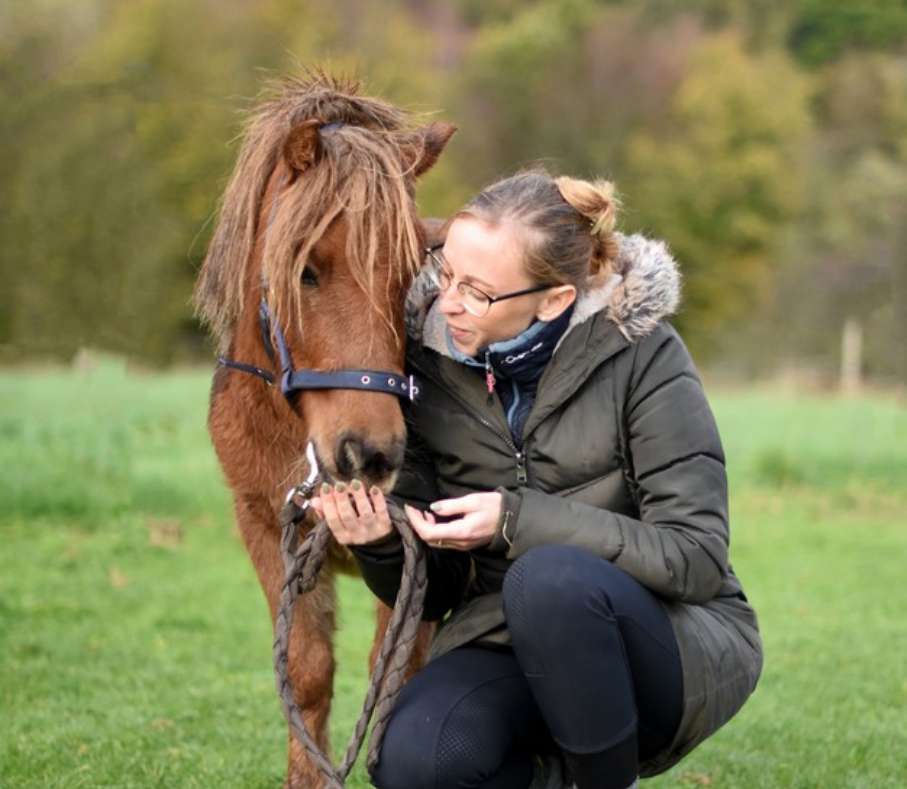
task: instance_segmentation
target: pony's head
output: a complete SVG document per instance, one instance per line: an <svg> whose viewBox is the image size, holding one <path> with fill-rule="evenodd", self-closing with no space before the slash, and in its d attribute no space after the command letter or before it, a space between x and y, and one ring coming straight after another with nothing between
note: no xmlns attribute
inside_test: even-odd
<svg viewBox="0 0 907 789"><path fill-rule="evenodd" d="M404 348L403 304L406 290L421 265L425 231L417 215L414 193L416 179L434 164L456 127L437 122L417 127L408 113L378 99L360 96L357 83L337 80L321 72L309 72L304 78L284 80L250 118L236 167L225 193L218 223L195 290L197 310L211 329L223 354L277 372L259 330L259 304L264 298L274 322L283 329L294 367L323 371L368 368L402 373ZM388 489L402 463L405 428L397 399L391 394L345 390L306 390L285 401L278 387L268 388L253 378L259 397L272 398L270 408L282 439L292 440L300 459L306 442L313 439L323 472L336 479L359 478Z"/></svg>

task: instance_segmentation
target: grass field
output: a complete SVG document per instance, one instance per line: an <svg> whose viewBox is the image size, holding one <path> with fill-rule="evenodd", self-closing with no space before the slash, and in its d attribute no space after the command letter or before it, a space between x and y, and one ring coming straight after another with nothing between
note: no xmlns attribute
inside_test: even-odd
<svg viewBox="0 0 907 789"><path fill-rule="evenodd" d="M204 429L208 379L202 372L142 377L108 364L91 373L0 373L0 710L0 787L280 787L285 765L285 730L273 685L270 627L262 595L233 526L228 499ZM645 784L654 787L906 787L907 767L907 408L883 397L846 400L758 392L709 392L728 455L731 481L732 562L761 618L767 663L759 689L738 717L669 773ZM371 602L361 582L343 578L333 732L338 751L359 710L371 631ZM360 769L350 786L368 785Z"/></svg>

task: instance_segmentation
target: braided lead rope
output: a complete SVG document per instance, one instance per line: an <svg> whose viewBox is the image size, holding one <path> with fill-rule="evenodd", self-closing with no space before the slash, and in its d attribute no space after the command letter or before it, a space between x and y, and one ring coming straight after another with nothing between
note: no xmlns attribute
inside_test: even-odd
<svg viewBox="0 0 907 789"><path fill-rule="evenodd" d="M371 773L378 762L384 732L395 702L402 688L421 618L427 584L423 545L414 533L401 509L389 500L388 507L392 522L401 535L404 549L404 564L400 590L375 665L364 704L341 765L336 768L310 735L295 699L289 672L288 656L293 607L297 598L315 587L318 574L326 558L331 532L323 520L319 521L300 543L298 525L309 509L307 500L300 504L292 494L280 513L281 551L285 569L285 577L275 622L275 638L273 652L277 690L288 723L295 736L326 780L328 789L342 789L361 748L373 712L377 709L376 721L369 744L366 766ZM310 495L311 489L302 488L303 495Z"/></svg>
<svg viewBox="0 0 907 789"><path fill-rule="evenodd" d="M387 630L378 655L360 721L364 729L374 708L375 721L367 755L366 767L371 775L380 757L380 749L387 723L404 684L421 622L427 588L427 575L424 543L418 538L401 509L390 501L389 511L393 522L401 536L404 548L404 563L399 591ZM346 757L351 765L355 760L356 753L351 751ZM375 702L370 701L373 693L377 695Z"/></svg>

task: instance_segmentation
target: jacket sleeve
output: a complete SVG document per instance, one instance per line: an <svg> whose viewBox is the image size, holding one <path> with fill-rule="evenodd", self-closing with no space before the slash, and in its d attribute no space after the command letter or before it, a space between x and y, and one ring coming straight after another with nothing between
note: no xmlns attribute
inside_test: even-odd
<svg viewBox="0 0 907 789"><path fill-rule="evenodd" d="M427 586L423 620L439 620L461 600L467 584L471 568L471 556L466 552L427 547ZM366 584L375 595L389 606L393 607L401 583L404 557L402 541L398 532L393 531L390 535L372 543L350 546ZM404 464L390 498L401 506L406 503L424 511L432 501L442 498L437 489L434 465L426 448L415 431L410 428L408 437Z"/></svg>
<svg viewBox="0 0 907 789"><path fill-rule="evenodd" d="M630 457L628 481L638 501L639 519L524 487L504 493L504 513L495 542L505 535L509 558L516 558L536 545L555 543L579 545L604 557L665 598L701 604L715 597L727 573L729 534L725 459L717 427L690 355L678 334L669 324L661 322L653 333L635 343L623 415Z"/></svg>

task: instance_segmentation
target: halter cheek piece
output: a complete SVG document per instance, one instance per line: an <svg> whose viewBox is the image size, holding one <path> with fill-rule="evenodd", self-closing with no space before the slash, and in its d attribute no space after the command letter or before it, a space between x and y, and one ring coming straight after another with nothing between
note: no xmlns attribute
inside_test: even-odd
<svg viewBox="0 0 907 789"><path fill-rule="evenodd" d="M266 301L263 297L259 309L259 323L263 345L271 361L276 364L278 355L280 364L280 386L282 392L288 399L300 390L331 389L361 390L388 393L413 402L417 398L420 390L417 380L412 375L406 376L398 373L371 369L345 369L329 372L306 369L294 369L288 345L279 325L273 321ZM219 365L260 377L271 386L276 382L275 374L259 367L219 356L217 360ZM268 225L269 230L276 213L277 203L275 198L270 214ZM333 123L321 127L321 131L342 125ZM272 335L277 344L276 353L272 339Z"/></svg>

